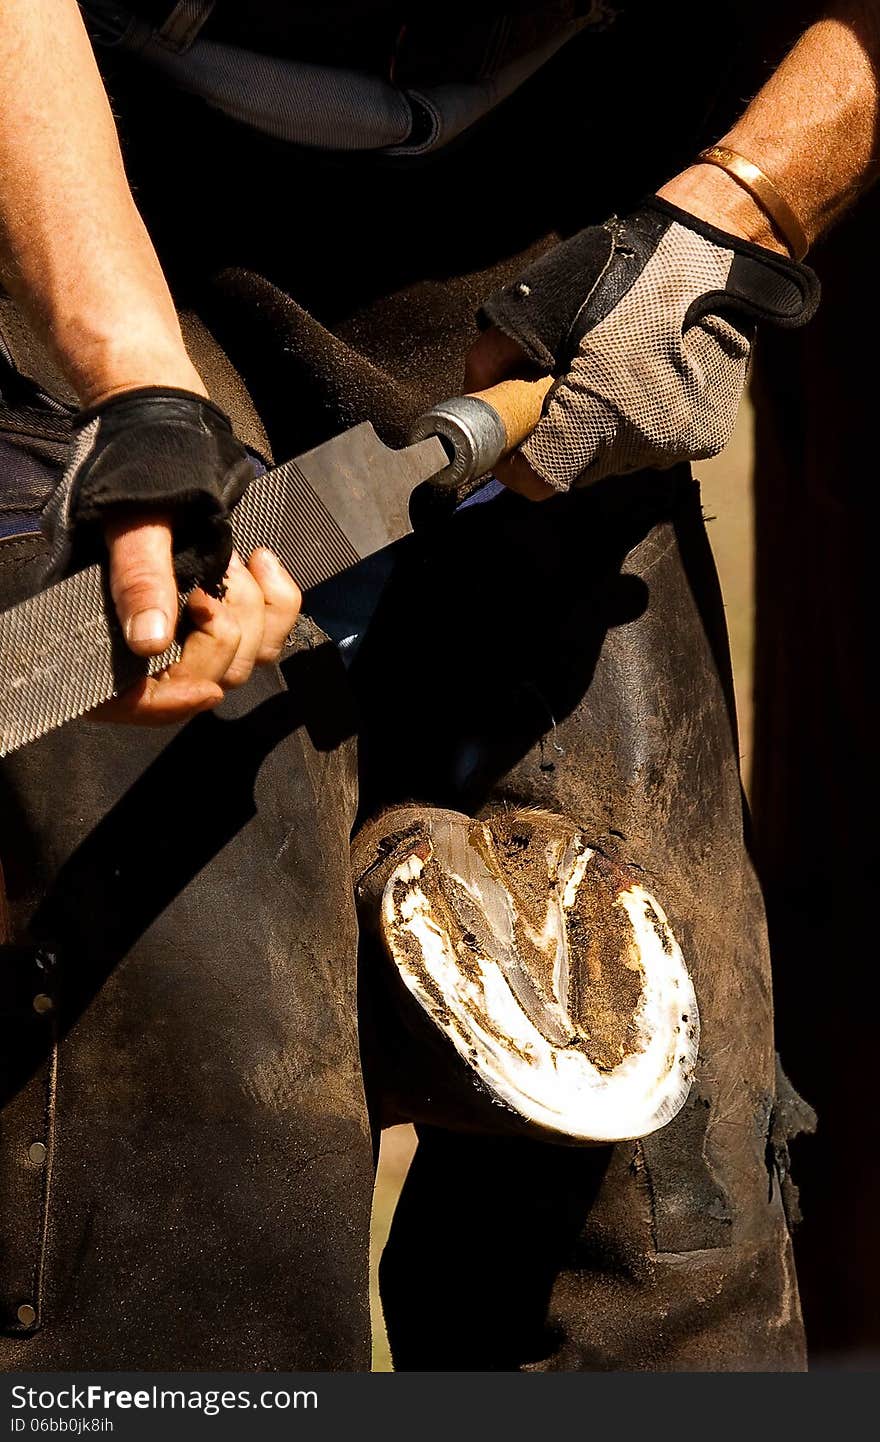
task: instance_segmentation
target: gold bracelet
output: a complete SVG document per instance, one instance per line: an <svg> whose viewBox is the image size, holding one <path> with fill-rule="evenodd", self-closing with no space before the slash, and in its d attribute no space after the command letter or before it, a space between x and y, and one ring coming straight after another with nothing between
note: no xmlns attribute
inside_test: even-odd
<svg viewBox="0 0 880 1442"><path fill-rule="evenodd" d="M712 164L723 170L743 188L748 192L772 222L785 242L794 260L801 261L809 250L809 239L795 213L767 176L757 165L724 146L716 145L703 150L697 157L697 162Z"/></svg>

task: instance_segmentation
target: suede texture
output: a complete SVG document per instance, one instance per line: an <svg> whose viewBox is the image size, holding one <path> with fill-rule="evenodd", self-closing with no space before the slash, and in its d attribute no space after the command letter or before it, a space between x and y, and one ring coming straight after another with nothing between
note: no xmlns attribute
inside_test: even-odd
<svg viewBox="0 0 880 1442"><path fill-rule="evenodd" d="M281 673L268 669L214 713L175 731L142 732L78 722L5 760L2 770L3 852L17 952L4 958L2 1177L1 1364L8 1370L130 1369L362 1370L369 1366L369 1314L366 1291L372 1152L358 1058L353 917L346 845L356 796L351 724L332 647L303 622L300 648ZM17 587L38 542L2 544L5 602L11 570ZM33 1167L27 1151L35 1140L50 1148L46 1164ZM38 1016L31 1003L37 993L52 994L52 1012ZM37 1330L18 1323L21 1304L35 1307ZM55 959L50 979L35 970L44 953ZM13 977L19 976L18 1012L10 1004Z"/></svg>

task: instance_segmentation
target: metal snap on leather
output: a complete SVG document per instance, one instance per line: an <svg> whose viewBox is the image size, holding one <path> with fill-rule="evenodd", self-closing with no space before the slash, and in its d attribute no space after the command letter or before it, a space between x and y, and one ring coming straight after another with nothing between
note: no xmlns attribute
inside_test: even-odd
<svg viewBox="0 0 880 1442"><path fill-rule="evenodd" d="M33 1008L36 1013L42 1015L51 1011L55 1005L52 997L45 993L38 993L33 1000Z"/></svg>
<svg viewBox="0 0 880 1442"><path fill-rule="evenodd" d="M37 1315L35 1308L29 1304L22 1304L17 1310L17 1317L20 1324L26 1327L31 1327L36 1323Z"/></svg>
<svg viewBox="0 0 880 1442"><path fill-rule="evenodd" d="M36 1166L40 1166L45 1163L47 1156L47 1148L45 1144L36 1140L28 1148L28 1158L30 1162Z"/></svg>

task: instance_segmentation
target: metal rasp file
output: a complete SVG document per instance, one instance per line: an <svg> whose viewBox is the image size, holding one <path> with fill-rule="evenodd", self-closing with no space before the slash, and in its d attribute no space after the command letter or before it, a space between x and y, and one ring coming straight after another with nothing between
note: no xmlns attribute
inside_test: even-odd
<svg viewBox="0 0 880 1442"><path fill-rule="evenodd" d="M366 422L255 478L230 515L235 548L246 559L258 545L271 548L305 591L339 574L409 532L411 494L425 482L457 494L523 441L537 422L551 378L511 380L476 395L457 398L434 407L415 423L408 447L389 449ZM96 564L83 569L0 614L0 756L6 755L122 692L143 677L156 674L179 659L181 647L176 640L162 655L148 659L137 657L126 647L110 596L106 566Z"/></svg>

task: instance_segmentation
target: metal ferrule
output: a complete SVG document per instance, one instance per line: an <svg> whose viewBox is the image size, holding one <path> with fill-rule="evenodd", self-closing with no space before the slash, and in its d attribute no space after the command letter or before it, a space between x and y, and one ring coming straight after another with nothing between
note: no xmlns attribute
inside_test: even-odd
<svg viewBox="0 0 880 1442"><path fill-rule="evenodd" d="M483 475L491 470L503 454L507 445L506 431L501 417L489 403L473 396L464 396L440 403L419 418L410 431L409 440L411 444L437 434L450 456L450 464L431 479L431 485L453 487Z"/></svg>

